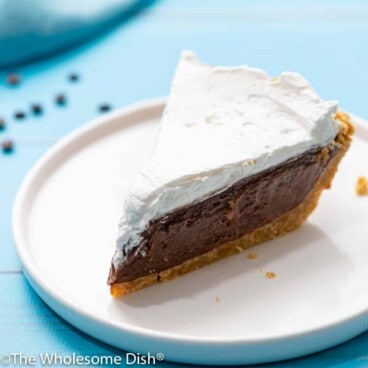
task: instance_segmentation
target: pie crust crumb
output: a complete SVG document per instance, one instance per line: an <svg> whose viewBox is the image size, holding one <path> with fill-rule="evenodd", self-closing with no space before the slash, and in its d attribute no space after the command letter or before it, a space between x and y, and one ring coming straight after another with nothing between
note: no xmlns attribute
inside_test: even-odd
<svg viewBox="0 0 368 368"><path fill-rule="evenodd" d="M257 259L257 254L253 252L252 252L248 254L247 253L247 257L249 260L253 260Z"/></svg>
<svg viewBox="0 0 368 368"><path fill-rule="evenodd" d="M272 279L276 278L276 274L273 272L266 272L266 274L265 274L267 278Z"/></svg>
<svg viewBox="0 0 368 368"><path fill-rule="evenodd" d="M366 177L362 176L358 178L356 184L356 191L357 195L361 196L366 195L368 195L368 181Z"/></svg>

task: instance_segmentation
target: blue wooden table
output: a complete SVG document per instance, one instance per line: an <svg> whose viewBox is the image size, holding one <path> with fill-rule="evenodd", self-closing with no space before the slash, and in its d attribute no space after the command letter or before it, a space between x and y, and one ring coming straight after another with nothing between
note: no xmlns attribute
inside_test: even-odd
<svg viewBox="0 0 368 368"><path fill-rule="evenodd" d="M26 282L12 242L11 227L11 209L16 192L23 178L38 157L62 136L99 114L97 106L105 101L116 108L146 98L166 95L180 51L184 48L194 49L202 59L211 63L228 65L244 63L266 69L270 74L275 75L284 70L295 70L305 75L325 99L339 99L343 108L368 118L368 2L355 0L350 1L326 0L284 1L262 0L253 1L187 0L157 1L150 8L96 40L64 55L21 68L22 82L18 87L8 87L4 81L6 73L0 72L0 114L7 122L7 128L0 132L0 141L10 138L16 143L13 154L0 154L0 353L19 352L36 355L42 352L57 352L61 354L100 355L123 353L89 338L60 319L41 301ZM341 346L304 358L272 365L274 367L353 367L368 366L368 333ZM41 102L45 109L44 115L36 116L29 114L29 105L34 102ZM67 97L66 106L55 106L54 96L62 91ZM82 79L77 83L67 82L67 75L74 71L80 73ZM14 119L13 113L18 110L26 111L28 116L22 121ZM163 366L175 364L159 363Z"/></svg>

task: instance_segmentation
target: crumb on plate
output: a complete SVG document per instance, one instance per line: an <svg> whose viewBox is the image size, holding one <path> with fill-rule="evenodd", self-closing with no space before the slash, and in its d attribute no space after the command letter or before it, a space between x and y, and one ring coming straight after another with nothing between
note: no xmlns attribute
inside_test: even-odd
<svg viewBox="0 0 368 368"><path fill-rule="evenodd" d="M265 274L267 278L272 279L276 278L276 274L273 272L266 272L266 274Z"/></svg>
<svg viewBox="0 0 368 368"><path fill-rule="evenodd" d="M368 195L368 181L366 177L362 176L358 178L356 184L356 191L357 195L361 196L366 195Z"/></svg>
<svg viewBox="0 0 368 368"><path fill-rule="evenodd" d="M252 252L248 254L247 253L247 258L250 260L255 260L257 258L257 254L253 252Z"/></svg>

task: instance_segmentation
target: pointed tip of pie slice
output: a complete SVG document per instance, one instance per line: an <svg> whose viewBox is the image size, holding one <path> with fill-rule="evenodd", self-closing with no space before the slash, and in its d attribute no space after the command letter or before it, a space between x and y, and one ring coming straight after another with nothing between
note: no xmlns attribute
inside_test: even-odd
<svg viewBox="0 0 368 368"><path fill-rule="evenodd" d="M115 283L110 286L110 291L111 295L115 298L119 298L125 295L155 284L159 282L159 278L158 274L153 274L143 277L139 278L130 282L124 283Z"/></svg>

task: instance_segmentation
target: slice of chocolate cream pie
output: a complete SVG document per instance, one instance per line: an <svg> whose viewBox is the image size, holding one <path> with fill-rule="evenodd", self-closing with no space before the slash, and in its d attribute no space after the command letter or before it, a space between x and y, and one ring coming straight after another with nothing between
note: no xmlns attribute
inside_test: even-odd
<svg viewBox="0 0 368 368"><path fill-rule="evenodd" d="M182 55L173 80L170 95L163 115L157 144L148 162L137 175L126 198L108 282L113 296L118 297L159 282L169 280L264 241L288 233L301 225L316 206L322 190L329 187L341 159L349 147L352 128L347 115L337 112L337 102L322 100L303 77L297 73L285 72L273 79L263 71L245 66L233 67L214 67L201 63L192 52L185 51Z"/></svg>

